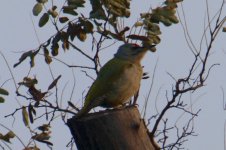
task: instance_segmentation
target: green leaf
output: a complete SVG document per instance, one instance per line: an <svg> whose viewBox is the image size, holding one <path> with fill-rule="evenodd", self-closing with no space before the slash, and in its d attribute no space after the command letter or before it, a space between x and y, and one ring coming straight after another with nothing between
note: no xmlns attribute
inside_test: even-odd
<svg viewBox="0 0 226 150"><path fill-rule="evenodd" d="M0 139L6 142L11 143L10 140L10 139L15 137L15 134L11 131L10 131L5 135L3 136L0 132Z"/></svg>
<svg viewBox="0 0 226 150"><path fill-rule="evenodd" d="M68 40L64 40L62 43L62 47L64 50L68 50L70 45L69 44Z"/></svg>
<svg viewBox="0 0 226 150"><path fill-rule="evenodd" d="M48 22L49 18L49 14L48 13L44 13L40 19L39 22L39 27L42 27Z"/></svg>
<svg viewBox="0 0 226 150"><path fill-rule="evenodd" d="M115 17L112 18L119 17L127 17L127 19L130 15L130 1L126 0L114 0L110 1L103 1L103 3L106 8L110 13L111 14Z"/></svg>
<svg viewBox="0 0 226 150"><path fill-rule="evenodd" d="M34 6L32 11L34 16L38 16L42 10L43 8L42 4L40 3L36 3Z"/></svg>
<svg viewBox="0 0 226 150"><path fill-rule="evenodd" d="M39 125L38 129L43 132L49 131L51 127L49 126L51 125L45 124L44 124L40 126Z"/></svg>
<svg viewBox="0 0 226 150"><path fill-rule="evenodd" d="M33 60L35 60L33 55L29 58L31 58L30 61L30 66L33 67L34 67L35 63L35 61Z"/></svg>
<svg viewBox="0 0 226 150"><path fill-rule="evenodd" d="M176 24L180 22L179 21L177 17L175 16L169 16L168 18L171 22Z"/></svg>
<svg viewBox="0 0 226 150"><path fill-rule="evenodd" d="M60 75L49 85L48 90L50 90L57 85L58 80L61 78L61 75Z"/></svg>
<svg viewBox="0 0 226 150"><path fill-rule="evenodd" d="M5 135L5 137L10 138L14 138L15 136L14 132L10 131Z"/></svg>
<svg viewBox="0 0 226 150"><path fill-rule="evenodd" d="M71 6L72 6L76 9L79 7L84 7L85 0L68 0L68 5Z"/></svg>
<svg viewBox="0 0 226 150"><path fill-rule="evenodd" d="M149 34L154 35L160 35L161 33L159 25L155 23L150 22L150 20L144 20L144 26L145 24L144 29L147 30L148 34L151 35Z"/></svg>
<svg viewBox="0 0 226 150"><path fill-rule="evenodd" d="M58 31L54 38L53 37L52 43L53 45L58 43L61 39L61 31Z"/></svg>
<svg viewBox="0 0 226 150"><path fill-rule="evenodd" d="M80 41L84 42L86 40L87 36L85 32L86 31L81 30L77 36Z"/></svg>
<svg viewBox="0 0 226 150"><path fill-rule="evenodd" d="M32 105L30 104L29 103L28 110L29 118L31 123L35 122L34 121L33 117L33 113L34 111L36 115L36 112Z"/></svg>
<svg viewBox="0 0 226 150"><path fill-rule="evenodd" d="M172 23L168 18L163 18L162 16L161 21L165 26L169 26L173 24Z"/></svg>
<svg viewBox="0 0 226 150"><path fill-rule="evenodd" d="M54 10L51 9L47 12L54 18L56 18L58 16L58 12Z"/></svg>
<svg viewBox="0 0 226 150"><path fill-rule="evenodd" d="M5 101L6 100L2 97L0 97L0 103L4 103Z"/></svg>
<svg viewBox="0 0 226 150"><path fill-rule="evenodd" d="M2 88L0 88L0 94L5 95L9 95L8 91Z"/></svg>
<svg viewBox="0 0 226 150"><path fill-rule="evenodd" d="M42 132L42 133L32 136L32 139L42 142L40 141L44 141L49 140L50 136L50 133L52 132Z"/></svg>
<svg viewBox="0 0 226 150"><path fill-rule="evenodd" d="M59 52L59 45L60 44L56 43L52 45L51 48L51 52L52 56L57 56Z"/></svg>
<svg viewBox="0 0 226 150"><path fill-rule="evenodd" d="M166 0L164 3L169 6L172 6L177 7L177 4L175 4L183 1L184 0Z"/></svg>
<svg viewBox="0 0 226 150"><path fill-rule="evenodd" d="M69 19L66 17L60 17L59 19L60 23L64 23L68 21Z"/></svg>
<svg viewBox="0 0 226 150"><path fill-rule="evenodd" d="M90 13L90 18L101 19L101 20L105 20L107 17L103 8L102 9L102 5L99 0L90 0L90 2L92 6L92 11Z"/></svg>
<svg viewBox="0 0 226 150"><path fill-rule="evenodd" d="M138 21L133 25L136 27L138 27L143 26L143 22Z"/></svg>
<svg viewBox="0 0 226 150"><path fill-rule="evenodd" d="M159 36L155 36L153 39L153 43L158 44L160 43L161 39L160 40Z"/></svg>
<svg viewBox="0 0 226 150"><path fill-rule="evenodd" d="M93 33L93 28L94 28L92 23L88 21L86 21L83 23L84 29L84 31L87 33Z"/></svg>
<svg viewBox="0 0 226 150"><path fill-rule="evenodd" d="M78 14L75 10L74 12L74 9L68 6L64 6L63 9L63 13L68 14L75 16L79 15Z"/></svg>
<svg viewBox="0 0 226 150"><path fill-rule="evenodd" d="M81 26L79 24L75 24L70 22L69 24L68 22L68 26L67 33L69 36L71 41L73 41L75 37L76 35L77 37L77 35L81 29Z"/></svg>
<svg viewBox="0 0 226 150"><path fill-rule="evenodd" d="M45 61L48 65L49 64L52 62L52 58L50 57L48 49L46 47L44 49L44 53Z"/></svg>
<svg viewBox="0 0 226 150"><path fill-rule="evenodd" d="M19 85L23 85L29 88L31 87L35 87L33 86L38 83L38 80L36 78L32 79L34 78L24 77L23 81L18 83Z"/></svg>
<svg viewBox="0 0 226 150"><path fill-rule="evenodd" d="M26 109L27 108L23 106L22 109L22 115L23 121L26 127L27 126L28 128L29 124L29 117L28 113Z"/></svg>
<svg viewBox="0 0 226 150"><path fill-rule="evenodd" d="M14 63L14 68L20 64L22 62L28 57L32 57L31 56L33 53L31 49L30 51L23 53L19 59L19 62L15 64Z"/></svg>

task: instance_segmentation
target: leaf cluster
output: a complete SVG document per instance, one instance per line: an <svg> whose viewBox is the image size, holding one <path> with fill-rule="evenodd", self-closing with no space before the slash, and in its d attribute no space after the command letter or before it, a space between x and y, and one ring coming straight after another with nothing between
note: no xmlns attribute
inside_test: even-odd
<svg viewBox="0 0 226 150"><path fill-rule="evenodd" d="M2 140L6 142L11 143L10 140L11 139L15 137L15 134L11 131L7 132L4 136L1 132L0 135L0 140Z"/></svg>
<svg viewBox="0 0 226 150"><path fill-rule="evenodd" d="M177 4L183 0L166 0L163 5L151 10L150 12L141 13L140 17L140 21L134 23L134 28L140 28L145 31L143 35L140 35L140 33L131 34L132 29L127 26L120 29L118 27L118 19L121 18L126 17L126 18L130 17L130 0L117 0L113 1L105 0L90 0L90 2L92 9L90 10L89 17L86 17L78 14L78 8L84 7L85 1L83 0L67 0L64 6L63 5L59 11L58 8L55 4L45 12L43 12L43 8L49 0L37 0L37 2L33 8L33 15L38 16L42 11L43 13L39 21L39 26L42 27L47 23L50 17L53 19L53 25L56 26L57 32L54 36L50 37L47 42L43 44L36 50L31 50L22 54L22 55L18 62L13 66L15 67L25 60L28 56L30 59L30 66L33 67L34 65L34 58L38 52L42 49L45 61L49 65L52 61L52 57L58 56L60 46L64 51L70 49L70 46L75 39L77 39L82 42L86 41L88 35L95 36L92 34L96 33L99 34L107 39L115 39L113 40L128 42L128 40L132 40L133 42L140 41L144 47L150 50L154 52L157 50L152 46L159 44L161 40L160 37L161 31L160 27L160 23L166 26L178 23L179 21L176 15ZM65 27L59 30L57 25L57 21L63 24L67 23ZM74 16L71 20L67 15ZM108 30L106 27L107 23L109 26ZM128 35L128 30L130 32ZM50 48L47 47L50 45Z"/></svg>
<svg viewBox="0 0 226 150"><path fill-rule="evenodd" d="M37 113L36 109L43 106L40 106L40 102L47 103L51 106L53 105L51 104L44 99L46 98L44 98L48 92L50 90L57 86L58 81L61 77L61 75L58 76L58 77L49 84L48 89L46 92L42 92L35 87L36 84L38 84L38 80L35 78L33 78L25 77L22 82L19 83L20 86L24 86L29 89L28 90L28 91L31 96L31 98L26 98L30 101L28 106L23 106L15 111L12 115L17 111L21 109L22 115L22 119L25 126L29 128L33 135L31 138L33 140L40 141L38 142L44 143L50 146L54 145L49 141L51 132L50 129L50 125L48 124L43 124L43 125L38 127L39 132L34 132L36 131L31 130L30 126L30 122L32 125L37 118ZM31 144L30 143L25 149L31 150L36 149L38 150L39 149L36 144L35 146L31 146ZM23 96L18 93L20 92L16 93L21 96Z"/></svg>
<svg viewBox="0 0 226 150"><path fill-rule="evenodd" d="M58 6L54 5L50 8L49 8L47 12L44 12L40 18L39 23L39 27L43 27L49 20L50 16L55 19L59 19L60 22L63 23L67 22L69 19L66 17L59 17L58 10L57 12L57 7ZM77 9L80 7L84 7L85 0L67 0L67 5L66 5L61 8L64 14L68 14L70 15L77 16L78 14L76 10ZM37 2L34 6L32 11L34 16L38 16L43 10L44 5L49 1L47 0L37 0Z"/></svg>
<svg viewBox="0 0 226 150"><path fill-rule="evenodd" d="M135 25L136 27L141 26L143 26L145 31L146 31L146 36L148 40L144 41L144 45L151 46L149 45L155 44L159 44L161 40L159 36L161 33L160 26L159 24L161 23L166 26L170 26L179 22L178 17L177 19L176 13L177 3L184 1L182 0L166 0L163 6L152 9L152 12L142 13L141 16L142 21L136 23Z"/></svg>
<svg viewBox="0 0 226 150"><path fill-rule="evenodd" d="M51 136L49 135L51 134L50 127L48 124L43 124L43 125L38 127L38 130L42 132L38 133L36 133L33 137L32 135L32 139L33 139L42 143L44 143L48 145L52 145L51 146L53 145L49 140Z"/></svg>

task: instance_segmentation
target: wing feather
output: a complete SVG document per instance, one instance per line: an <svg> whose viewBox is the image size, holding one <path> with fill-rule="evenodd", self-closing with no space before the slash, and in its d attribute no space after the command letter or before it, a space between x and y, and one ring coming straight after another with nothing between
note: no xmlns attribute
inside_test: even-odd
<svg viewBox="0 0 226 150"><path fill-rule="evenodd" d="M87 94L85 101L84 107L85 107L90 104L92 100L98 99L98 97L102 97L103 96L107 93L111 91L113 86L114 82L119 78L126 68L131 66L131 63L128 61L123 60L115 58L113 58L102 67L96 79L90 88L89 92ZM96 104L99 105L101 104Z"/></svg>

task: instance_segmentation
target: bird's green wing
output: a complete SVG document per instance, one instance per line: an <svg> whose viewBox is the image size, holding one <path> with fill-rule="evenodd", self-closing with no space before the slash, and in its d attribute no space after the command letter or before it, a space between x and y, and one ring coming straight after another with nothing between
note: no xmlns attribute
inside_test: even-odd
<svg viewBox="0 0 226 150"><path fill-rule="evenodd" d="M132 64L128 61L115 58L113 58L102 67L96 79L90 88L90 89L86 97L84 107L85 107L91 104L93 100L98 99L98 98L103 96L107 93L111 91L112 84L118 79L126 68L131 67Z"/></svg>

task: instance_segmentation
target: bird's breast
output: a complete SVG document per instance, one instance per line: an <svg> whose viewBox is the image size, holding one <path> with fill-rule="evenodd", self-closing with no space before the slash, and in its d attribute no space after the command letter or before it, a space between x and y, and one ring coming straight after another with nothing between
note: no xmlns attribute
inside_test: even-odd
<svg viewBox="0 0 226 150"><path fill-rule="evenodd" d="M112 87L112 89L108 96L107 103L108 104L110 104L110 107L113 107L124 104L126 102L134 95L135 95L138 90L140 86L140 82L142 78L143 73L142 68L140 65L134 64L131 63L128 67L127 66L116 81L111 85ZM106 106L104 107L109 107L107 106Z"/></svg>

